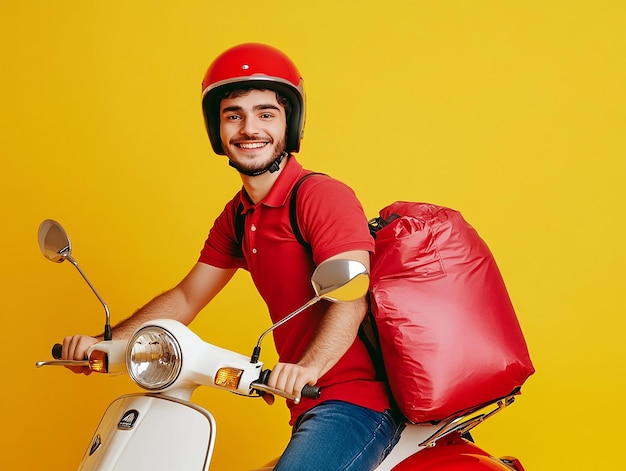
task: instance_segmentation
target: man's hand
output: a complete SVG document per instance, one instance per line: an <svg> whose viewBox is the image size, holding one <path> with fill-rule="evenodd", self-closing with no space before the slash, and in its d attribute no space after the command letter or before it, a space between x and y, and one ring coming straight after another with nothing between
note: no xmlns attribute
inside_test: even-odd
<svg viewBox="0 0 626 471"><path fill-rule="evenodd" d="M316 384L319 378L319 372L317 368L313 367L307 367L300 365L285 363L278 363L273 369L268 382L268 386L285 392L299 398L302 390L307 384L312 386Z"/></svg>
<svg viewBox="0 0 626 471"><path fill-rule="evenodd" d="M85 360L87 351L91 346L101 341L96 338L84 335L74 335L76 336L66 337L63 342L62 359L65 360ZM78 374L83 373L88 376L92 371L87 367L72 366L65 367Z"/></svg>

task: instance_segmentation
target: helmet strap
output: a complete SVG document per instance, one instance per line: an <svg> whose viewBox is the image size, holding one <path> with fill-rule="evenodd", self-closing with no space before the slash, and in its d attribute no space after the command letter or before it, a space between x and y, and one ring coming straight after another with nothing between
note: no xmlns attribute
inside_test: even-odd
<svg viewBox="0 0 626 471"><path fill-rule="evenodd" d="M283 152L273 161L269 165L263 169L256 171L249 171L241 168L231 160L229 158L229 165L234 168L240 173L249 176L257 176L269 171L270 173L274 173L280 170L280 164L284 158L289 156L288 152Z"/></svg>

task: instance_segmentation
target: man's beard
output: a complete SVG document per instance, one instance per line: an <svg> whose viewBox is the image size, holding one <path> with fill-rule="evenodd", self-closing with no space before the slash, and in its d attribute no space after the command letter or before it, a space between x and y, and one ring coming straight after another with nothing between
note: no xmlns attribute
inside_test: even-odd
<svg viewBox="0 0 626 471"><path fill-rule="evenodd" d="M241 173L248 175L259 175L270 169L271 165L285 152L286 144L284 138L277 142L272 155L262 162L257 162L254 158L242 163L234 160L229 148L229 147L222 143L222 146L226 155L229 159L229 164ZM244 143L245 141L239 141Z"/></svg>

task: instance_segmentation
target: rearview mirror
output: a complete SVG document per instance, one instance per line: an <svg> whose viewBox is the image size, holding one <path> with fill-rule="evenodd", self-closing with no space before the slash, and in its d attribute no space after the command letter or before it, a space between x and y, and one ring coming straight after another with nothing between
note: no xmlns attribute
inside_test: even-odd
<svg viewBox="0 0 626 471"><path fill-rule="evenodd" d="M61 225L56 221L50 219L46 219L40 224L38 232L38 240L40 249L43 255L49 260L57 263L61 263L67 258L71 258L71 243L67 234Z"/></svg>
<svg viewBox="0 0 626 471"><path fill-rule="evenodd" d="M40 249L45 258L53 262L60 263L67 259L78 271L96 296L104 308L105 313L104 340L111 340L112 336L111 329L109 308L93 286L71 254L72 250L70 239L61 224L56 221L49 219L45 219L40 225L38 231L38 240Z"/></svg>
<svg viewBox="0 0 626 471"><path fill-rule="evenodd" d="M317 297L333 301L352 301L360 298L365 295L369 287L369 276L366 267L358 261L345 259L332 259L324 262L317 267L312 277L312 284Z"/></svg>

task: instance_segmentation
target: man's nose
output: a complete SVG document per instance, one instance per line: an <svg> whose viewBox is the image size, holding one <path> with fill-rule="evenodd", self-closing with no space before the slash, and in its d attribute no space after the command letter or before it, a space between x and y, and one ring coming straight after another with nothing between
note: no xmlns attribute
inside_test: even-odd
<svg viewBox="0 0 626 471"><path fill-rule="evenodd" d="M258 123L253 119L247 118L242 121L242 126L240 132L243 134L250 136L257 135L259 132L259 128Z"/></svg>

